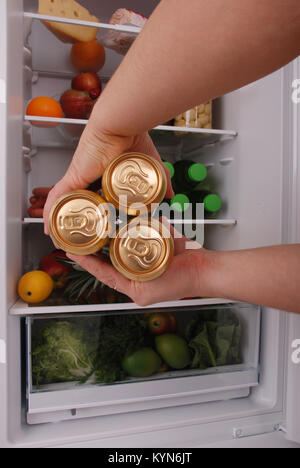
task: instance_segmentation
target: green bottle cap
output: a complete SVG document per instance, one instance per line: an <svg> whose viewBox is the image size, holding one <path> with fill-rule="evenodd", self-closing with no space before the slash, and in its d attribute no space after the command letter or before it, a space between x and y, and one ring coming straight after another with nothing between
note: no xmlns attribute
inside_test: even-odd
<svg viewBox="0 0 300 468"><path fill-rule="evenodd" d="M171 206L175 211L182 212L186 211L189 208L190 202L189 198L186 195L182 194L176 194L171 200L170 206L171 204Z"/></svg>
<svg viewBox="0 0 300 468"><path fill-rule="evenodd" d="M199 163L195 163L190 166L188 170L188 175L191 180L195 182L200 182L204 180L207 176L207 170L205 166L203 164Z"/></svg>
<svg viewBox="0 0 300 468"><path fill-rule="evenodd" d="M203 201L205 210L209 212L214 213L220 210L222 205L222 203L221 199L218 195L214 194L210 194L205 197Z"/></svg>
<svg viewBox="0 0 300 468"><path fill-rule="evenodd" d="M174 175L175 174L175 170L173 164L172 164L168 162L164 162L164 165L169 169L171 176L172 179Z"/></svg>

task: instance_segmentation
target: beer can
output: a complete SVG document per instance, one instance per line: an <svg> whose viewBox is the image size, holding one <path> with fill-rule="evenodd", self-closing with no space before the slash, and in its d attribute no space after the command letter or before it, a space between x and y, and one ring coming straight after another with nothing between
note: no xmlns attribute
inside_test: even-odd
<svg viewBox="0 0 300 468"><path fill-rule="evenodd" d="M115 158L109 165L104 173L102 180L102 187L105 198L109 202L118 210L126 213L131 216L138 216L144 212L148 213L151 209L151 205L157 203L161 203L165 196L167 188L167 180L165 172L161 164L152 157L141 153L128 153Z"/></svg>
<svg viewBox="0 0 300 468"><path fill-rule="evenodd" d="M49 225L50 235L54 244L59 248L66 252L78 255L89 255L97 252L108 243L112 229L109 208L104 199L99 195L93 192L86 190L76 190L61 197L52 208L49 218Z"/></svg>
<svg viewBox="0 0 300 468"><path fill-rule="evenodd" d="M174 242L169 230L161 223L154 219L146 217L133 218L134 219L126 225L120 228L115 238L111 241L110 248L110 256L112 264L121 274L129 279L139 281L149 281L157 278L165 272L171 263L174 255Z"/></svg>

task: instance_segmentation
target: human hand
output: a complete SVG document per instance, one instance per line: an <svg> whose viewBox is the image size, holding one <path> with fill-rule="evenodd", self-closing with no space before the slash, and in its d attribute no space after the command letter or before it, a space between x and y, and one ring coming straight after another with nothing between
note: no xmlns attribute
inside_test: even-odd
<svg viewBox="0 0 300 468"><path fill-rule="evenodd" d="M174 241L175 248L173 260L168 270L161 276L154 280L146 282L133 281L126 278L122 275L109 263L100 254L88 256L78 256L67 254L67 256L93 275L100 281L110 287L130 297L134 302L140 306L145 306L161 302L173 300L178 300L188 297L198 297L212 295L212 290L209 284L209 277L211 277L211 268L214 262L214 253L202 248L198 243L189 241L189 250L186 249L187 238L175 236Z"/></svg>
<svg viewBox="0 0 300 468"><path fill-rule="evenodd" d="M144 153L160 161L161 159L148 133L136 136L128 137L114 135L105 131L95 130L95 124L90 121L81 138L78 146L71 163L65 175L54 187L49 194L44 209L44 226L45 234L49 235L48 219L51 208L58 198L64 194L73 190L84 189L97 179L101 177L104 171L112 159L126 152L137 152ZM166 197L171 198L173 194L171 183L170 174L167 168L162 164L167 176L168 183Z"/></svg>

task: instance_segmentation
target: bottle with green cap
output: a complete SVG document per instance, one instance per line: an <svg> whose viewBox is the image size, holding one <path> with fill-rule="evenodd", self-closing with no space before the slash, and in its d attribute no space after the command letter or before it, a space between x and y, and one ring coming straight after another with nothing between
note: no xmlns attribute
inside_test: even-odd
<svg viewBox="0 0 300 468"><path fill-rule="evenodd" d="M172 163L165 161L163 161L164 165L168 168L170 173L171 179L173 179L175 172L174 165Z"/></svg>
<svg viewBox="0 0 300 468"><path fill-rule="evenodd" d="M182 194L190 193L198 184L206 179L207 175L207 169L203 164L199 163L195 163L189 160L183 160L181 161L177 161L174 165L174 169L175 173L172 181L173 187L176 193L184 193Z"/></svg>
<svg viewBox="0 0 300 468"><path fill-rule="evenodd" d="M197 191L193 191L189 196L190 200L193 206L193 214L196 210L197 203L204 203L204 218L210 218L215 217L220 210L222 206L222 201L220 197L216 194L206 190L201 190Z"/></svg>
<svg viewBox="0 0 300 468"><path fill-rule="evenodd" d="M204 215L205 219L214 217L221 208L222 206L222 201L220 197L216 194L206 191L194 191L188 195L182 194L177 194L171 199L170 204L171 208L175 211L183 214L191 214L190 207L192 204L192 218L195 219L197 218L197 204L204 203Z"/></svg>
<svg viewBox="0 0 300 468"><path fill-rule="evenodd" d="M170 207L175 211L181 213L183 213L189 209L190 205L190 200L188 196L184 194L178 193L180 194L176 194L171 200L170 203Z"/></svg>

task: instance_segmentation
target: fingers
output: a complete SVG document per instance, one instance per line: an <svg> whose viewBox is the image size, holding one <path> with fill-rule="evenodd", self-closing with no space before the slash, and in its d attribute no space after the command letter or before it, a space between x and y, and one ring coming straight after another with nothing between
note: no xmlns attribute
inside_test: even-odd
<svg viewBox="0 0 300 468"><path fill-rule="evenodd" d="M100 281L109 287L127 295L130 297L131 291L131 281L124 277L111 265L103 260L98 256L78 256L67 254L67 257L74 261L78 264L83 268L93 275Z"/></svg>

